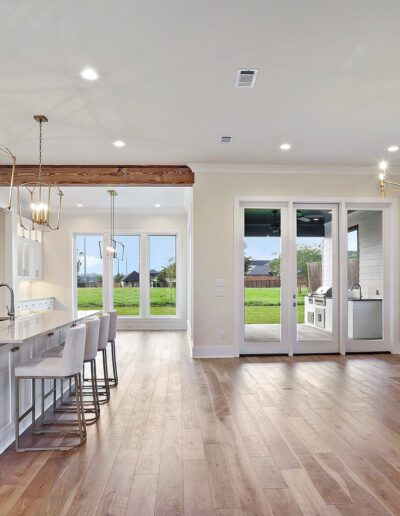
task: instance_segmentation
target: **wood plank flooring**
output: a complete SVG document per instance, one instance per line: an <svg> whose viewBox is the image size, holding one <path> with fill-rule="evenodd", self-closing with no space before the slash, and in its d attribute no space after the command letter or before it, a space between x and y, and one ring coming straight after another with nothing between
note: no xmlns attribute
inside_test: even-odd
<svg viewBox="0 0 400 516"><path fill-rule="evenodd" d="M201 360L191 360L188 355L185 334L181 332L120 332L117 341L120 383L117 389L113 389L111 403L102 406L100 423L88 428L88 443L76 451L16 454L12 446L0 456L0 515L204 515L227 516L262 515L400 515L400 357L388 355L318 356L289 358L283 357Z"/></svg>

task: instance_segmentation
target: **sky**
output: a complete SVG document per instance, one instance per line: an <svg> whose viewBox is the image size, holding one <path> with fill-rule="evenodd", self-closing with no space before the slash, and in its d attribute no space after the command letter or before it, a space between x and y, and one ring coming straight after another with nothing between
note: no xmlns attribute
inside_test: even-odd
<svg viewBox="0 0 400 516"><path fill-rule="evenodd" d="M113 259L113 275L117 273L119 268L120 273L126 275L133 271L139 272L139 236L135 235L125 235L116 237L116 240L125 246L124 253L124 257L122 260L122 249L121 245L117 244L117 253L119 260ZM149 235L149 244L150 260L149 267L158 271L164 266L168 265L168 260L175 257L175 241L176 237L171 235ZM99 244L102 240L102 235L76 235L76 244L77 252L84 252L84 240L86 243L86 273L90 274L94 273L98 274L102 274L103 270L102 263L100 256ZM83 255L81 258L82 264L80 273L84 274Z"/></svg>
<svg viewBox="0 0 400 516"><path fill-rule="evenodd" d="M270 260L280 256L281 238L279 237L267 237L245 237L245 243L246 247L245 251L245 255L250 257L254 260ZM297 245L304 245L317 246L321 245L323 238L309 237L299 237L297 240Z"/></svg>

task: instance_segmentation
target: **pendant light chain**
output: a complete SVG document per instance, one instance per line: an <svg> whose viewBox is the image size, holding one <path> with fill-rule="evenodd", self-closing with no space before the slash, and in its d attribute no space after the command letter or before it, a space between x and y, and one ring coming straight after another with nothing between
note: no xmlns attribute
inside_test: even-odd
<svg viewBox="0 0 400 516"><path fill-rule="evenodd" d="M42 120L40 120L39 125L39 183L41 179L42 167Z"/></svg>

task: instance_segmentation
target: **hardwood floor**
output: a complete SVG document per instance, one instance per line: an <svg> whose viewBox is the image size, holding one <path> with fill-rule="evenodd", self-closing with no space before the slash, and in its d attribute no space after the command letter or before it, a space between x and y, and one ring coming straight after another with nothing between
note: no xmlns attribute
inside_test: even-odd
<svg viewBox="0 0 400 516"><path fill-rule="evenodd" d="M316 356L289 358L281 357L202 360L190 360L184 332L120 332L117 341L120 383L117 389L113 389L111 403L102 406L100 423L88 428L88 443L76 451L16 454L12 447L0 456L0 514L63 515L210 515L221 516L264 515L400 515L400 357L388 355Z"/></svg>

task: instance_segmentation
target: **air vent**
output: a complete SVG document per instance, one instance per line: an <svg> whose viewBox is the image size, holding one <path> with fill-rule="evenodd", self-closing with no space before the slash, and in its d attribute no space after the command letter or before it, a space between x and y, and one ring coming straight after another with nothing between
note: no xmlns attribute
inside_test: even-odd
<svg viewBox="0 0 400 516"><path fill-rule="evenodd" d="M230 136L221 136L220 143L231 143L232 139L232 137Z"/></svg>
<svg viewBox="0 0 400 516"><path fill-rule="evenodd" d="M235 86L238 88L252 88L254 87L258 71L257 69L239 69L237 73L236 82Z"/></svg>

